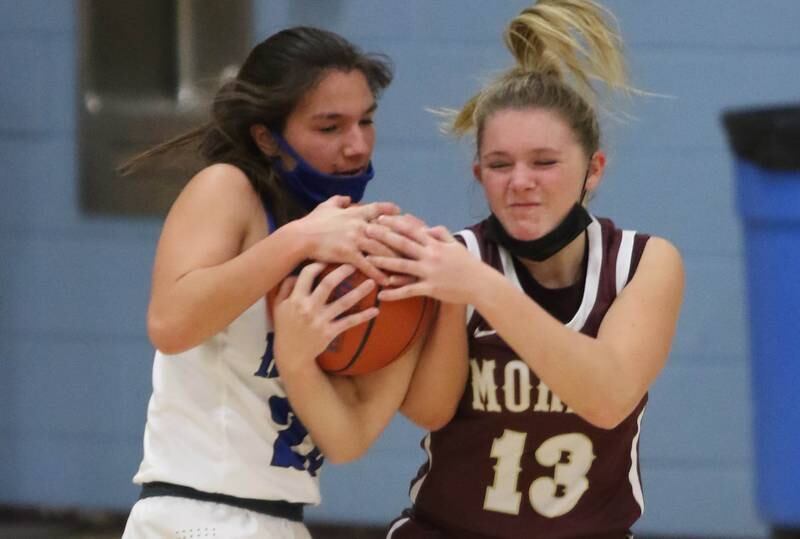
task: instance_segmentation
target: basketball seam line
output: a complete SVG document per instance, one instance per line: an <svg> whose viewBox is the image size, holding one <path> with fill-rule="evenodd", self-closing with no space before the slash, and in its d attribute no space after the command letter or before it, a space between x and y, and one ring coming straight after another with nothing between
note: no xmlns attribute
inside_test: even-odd
<svg viewBox="0 0 800 539"><path fill-rule="evenodd" d="M427 297L423 297L424 303L423 310L421 314L418 318L417 324L408 341L398 356L402 355L416 339L421 326L426 317L428 309L429 309L431 304L433 303L431 299Z"/></svg>
<svg viewBox="0 0 800 539"><path fill-rule="evenodd" d="M375 316L369 322L358 348L349 362L344 366L338 369L329 372L336 373L342 372L353 366L353 365L357 360L365 347L374 325L375 321ZM376 293L374 307L379 307L380 303Z"/></svg>

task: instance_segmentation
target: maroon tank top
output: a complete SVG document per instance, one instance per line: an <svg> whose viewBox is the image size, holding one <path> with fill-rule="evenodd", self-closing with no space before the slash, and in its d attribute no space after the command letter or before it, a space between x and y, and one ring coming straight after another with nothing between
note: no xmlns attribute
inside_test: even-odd
<svg viewBox="0 0 800 539"><path fill-rule="evenodd" d="M638 457L638 438L647 395L627 418L611 431L595 427L570 410L485 322L478 312L468 309L469 380L453 420L441 430L426 435L421 444L428 458L410 487L414 515L453 537L475 537L561 539L619 532L621 538L644 511ZM584 277L573 290L548 291L537 284L506 250L485 239L483 222L458 234L472 252L501 272L558 319L574 330L595 338L605 314L623 286L632 278L649 236L615 228L609 219L595 219L588 229Z"/></svg>

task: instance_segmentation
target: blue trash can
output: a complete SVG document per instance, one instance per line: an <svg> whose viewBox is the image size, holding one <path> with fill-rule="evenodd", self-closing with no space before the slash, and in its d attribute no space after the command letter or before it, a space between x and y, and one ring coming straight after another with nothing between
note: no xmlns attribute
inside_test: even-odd
<svg viewBox="0 0 800 539"><path fill-rule="evenodd" d="M746 282L749 320L751 372L753 384L757 503L760 515L776 529L800 530L800 105L787 107L725 111L723 120L735 157L736 200L744 231Z"/></svg>

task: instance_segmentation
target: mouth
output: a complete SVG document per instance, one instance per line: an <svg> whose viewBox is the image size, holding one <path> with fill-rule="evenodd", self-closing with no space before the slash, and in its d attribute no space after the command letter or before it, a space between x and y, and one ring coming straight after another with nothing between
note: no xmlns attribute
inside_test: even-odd
<svg viewBox="0 0 800 539"><path fill-rule="evenodd" d="M360 167L358 168L340 171L336 171L333 175L340 176L353 176L361 174L366 170L366 167Z"/></svg>

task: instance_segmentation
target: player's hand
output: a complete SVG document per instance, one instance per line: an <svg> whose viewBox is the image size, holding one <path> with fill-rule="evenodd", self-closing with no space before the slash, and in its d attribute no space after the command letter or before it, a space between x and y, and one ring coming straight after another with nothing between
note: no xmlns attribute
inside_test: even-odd
<svg viewBox="0 0 800 539"><path fill-rule="evenodd" d="M440 226L429 228L409 220L398 219L393 217L381 217L366 230L368 235L390 247L403 257L368 256L369 260L382 270L397 274L404 274L413 277L414 281L395 287L382 290L378 296L381 301L397 300L420 295L429 296L444 302L464 304L469 303L475 281L470 276L480 262L470 254L464 246L455 240L446 228Z"/></svg>
<svg viewBox="0 0 800 539"><path fill-rule="evenodd" d="M299 220L310 241L311 249L307 257L318 261L350 264L380 284L388 284L388 277L374 265L367 260L365 253L386 255L386 249L378 246L374 241L366 235L366 226L381 215L396 215L400 210L395 204L387 202L378 202L361 205L352 205L348 196L334 196L321 204L305 217Z"/></svg>
<svg viewBox="0 0 800 539"><path fill-rule="evenodd" d="M383 215L378 217L375 221L387 226L391 223L391 228L398 233L407 236L412 236L416 230L423 230L427 229L427 224L422 220L411 214L404 214L400 215ZM377 248L366 250L366 255L372 255L383 257L403 258L403 255L375 237L368 235L369 239ZM416 281L416 277L410 275L392 273L389 277L388 283L384 286L392 288L396 288L401 287Z"/></svg>
<svg viewBox="0 0 800 539"><path fill-rule="evenodd" d="M373 307L343 316L375 287L375 282L369 278L334 301L327 302L335 288L356 270L350 265L341 265L320 279L317 286L313 285L327 265L322 263L311 263L304 267L297 277L288 277L281 285L274 301L273 318L275 333L274 352L279 371L287 369L298 370L314 368L316 357L324 351L333 339L346 330L369 320L378 315L378 309Z"/></svg>

